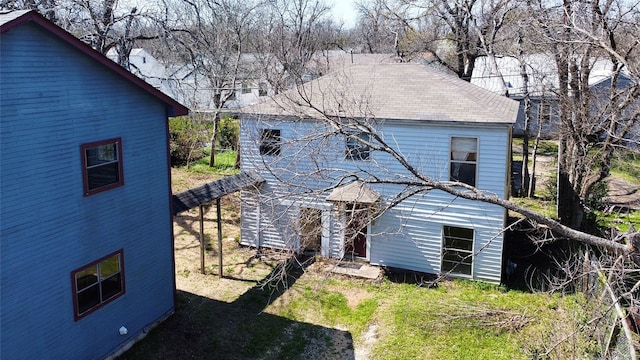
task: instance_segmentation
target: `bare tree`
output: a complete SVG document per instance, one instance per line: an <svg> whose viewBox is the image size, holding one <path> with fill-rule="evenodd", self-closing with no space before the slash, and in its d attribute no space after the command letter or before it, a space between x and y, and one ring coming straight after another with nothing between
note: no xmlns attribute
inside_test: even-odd
<svg viewBox="0 0 640 360"><path fill-rule="evenodd" d="M255 39L254 46L260 56L264 58L264 73L275 95L306 78L309 63L314 56L323 51L335 48L338 44L337 40L338 28L328 17L330 8L321 0L276 0L267 2L261 11L262 15L260 38ZM278 66L273 66L274 62Z"/></svg>
<svg viewBox="0 0 640 360"><path fill-rule="evenodd" d="M102 54L106 54L113 48L118 56L118 63L122 66L129 68L129 56L135 42L158 38L159 35L155 12L157 9L144 6L140 8L133 6L124 5L118 0L103 0L99 1L79 0L62 1L58 0L32 0L28 1L10 0L4 0L0 7L12 9L35 9L41 13L47 18L91 46Z"/></svg>
<svg viewBox="0 0 640 360"><path fill-rule="evenodd" d="M561 122L558 183L558 215L563 222L577 229L582 225L585 211L584 207L595 185L608 176L615 150L628 144L638 125L638 81L637 58L639 49L635 41L630 41L638 27L632 25L638 15L638 6L621 1L581 3L567 0L560 4L536 3L537 13L540 17L535 28L539 30L555 59L559 82L557 93L560 103L559 115ZM602 63L607 64L605 84L595 84L592 80Z"/></svg>
<svg viewBox="0 0 640 360"><path fill-rule="evenodd" d="M176 89L182 93L181 97L194 111L208 114L213 124L210 139L210 167L215 161L218 125L221 115L229 103L235 99L236 91L240 90L242 79L247 76L243 63L243 56L250 34L255 31L255 14L259 3L248 1L193 1L185 0L171 7L172 12L164 16L169 24L165 37L165 47L161 57L169 66L169 77L177 79Z"/></svg>

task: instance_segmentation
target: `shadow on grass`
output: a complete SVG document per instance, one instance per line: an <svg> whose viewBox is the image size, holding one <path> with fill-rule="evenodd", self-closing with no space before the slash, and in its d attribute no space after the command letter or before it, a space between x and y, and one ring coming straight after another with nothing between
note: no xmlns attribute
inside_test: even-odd
<svg viewBox="0 0 640 360"><path fill-rule="evenodd" d="M215 300L184 291L176 291L176 313L148 334L148 336L124 354L118 359L348 359L354 359L353 337L349 332L298 321L264 312L267 306L284 294L300 277L310 262L303 262L301 267L297 261L288 261L275 267L265 279L272 281L258 283L232 303Z"/></svg>

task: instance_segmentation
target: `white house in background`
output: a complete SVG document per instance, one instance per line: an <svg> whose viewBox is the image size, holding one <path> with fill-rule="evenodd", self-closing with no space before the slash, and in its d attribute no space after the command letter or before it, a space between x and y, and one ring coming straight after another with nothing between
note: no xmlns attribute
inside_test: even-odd
<svg viewBox="0 0 640 360"><path fill-rule="evenodd" d="M556 135L559 129L558 100L556 92L559 86L557 68L553 56L542 54L535 54L524 57L524 61L526 65L528 80L528 89L532 107L531 111L530 136L535 136L542 124L541 137L552 137ZM496 57L496 63L499 73L495 72L488 58L483 56L476 59L471 81L474 84L498 94L506 94L511 98L520 102L520 108L517 121L514 127L514 135L519 136L524 135L525 114L524 109L524 99L525 91L520 62L517 58L509 56ZM593 59L588 84L593 89L600 89L610 83L612 75L612 62L607 59L600 58ZM623 72L618 86L628 86L629 77Z"/></svg>
<svg viewBox="0 0 640 360"><path fill-rule="evenodd" d="M136 48L131 51L130 58L130 71L164 93L187 105L196 112L205 112L215 110L214 93L212 86L205 74L197 70L190 64L165 64L161 62L144 49ZM235 85L223 90L223 95L231 94L224 108L235 109L258 103L275 93L264 76L262 64L269 60L269 66L273 66L273 59L266 59L255 54L241 54L239 74ZM117 62L118 56L113 48L107 55L110 59Z"/></svg>
<svg viewBox="0 0 640 360"><path fill-rule="evenodd" d="M458 198L439 190L428 190L420 174L438 181L461 181L503 198L508 196L511 130L518 113L518 102L419 64L375 64L350 66L317 79L244 110L241 119L241 143L242 171L257 171L267 181L259 188L242 192L242 245L299 251L314 250L329 258L353 258L381 266L454 276L497 283L501 281L503 233L506 217L505 210L497 206ZM405 159L411 167L403 165L388 153L374 150L372 146L379 145L376 135ZM315 109L321 109L326 117L304 104L307 100ZM363 125L373 128L373 133L364 131ZM341 127L332 126L331 121L342 123ZM370 141L368 146L357 140Z"/></svg>

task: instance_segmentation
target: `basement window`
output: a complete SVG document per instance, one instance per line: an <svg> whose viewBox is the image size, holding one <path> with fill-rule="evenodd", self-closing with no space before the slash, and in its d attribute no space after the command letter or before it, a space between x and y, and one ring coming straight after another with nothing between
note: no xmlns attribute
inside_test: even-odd
<svg viewBox="0 0 640 360"><path fill-rule="evenodd" d="M87 315L124 294L125 290L124 282L123 259L123 251L122 249L73 271L71 275L72 277L72 282L74 306L74 314L76 321Z"/></svg>
<svg viewBox="0 0 640 360"><path fill-rule="evenodd" d="M470 229L450 226L443 226L443 233L442 255L441 264L441 273L448 273L466 275L472 275L473 253L474 230Z"/></svg>

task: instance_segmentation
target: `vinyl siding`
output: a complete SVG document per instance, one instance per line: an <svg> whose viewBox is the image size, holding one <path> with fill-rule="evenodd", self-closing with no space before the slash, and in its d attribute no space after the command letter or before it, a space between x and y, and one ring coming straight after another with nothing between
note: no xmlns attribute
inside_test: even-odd
<svg viewBox="0 0 640 360"><path fill-rule="evenodd" d="M344 159L345 142L342 136L321 137L325 129L315 121L281 121L247 115L242 121L241 145L243 170L257 170L267 180L261 190L260 213L264 212L266 198L277 203L305 189L315 189L316 202L322 202L328 194L324 189L336 184L341 178L356 174L366 178L368 173L389 180L414 179L408 170L388 154L374 153L369 161L353 161ZM415 195L380 216L371 227L369 257L372 264L433 273L440 273L442 230L444 225L472 228L475 235L474 250L481 250L474 256L473 279L499 283L501 274L504 210L497 206L455 198L441 191L430 191L421 195ZM505 125L446 123L386 120L377 122L377 133L421 173L436 180L449 180L449 152L451 136L478 138L477 188L505 197L509 142L509 127ZM258 135L261 128L280 129L282 141L281 154L277 157L261 157L258 151ZM255 217L243 215L242 221L250 223L243 226L261 229L261 246L273 246L283 236L268 217L261 217L259 224L251 223ZM338 210L333 206L329 256L341 257L343 229ZM397 185L369 185L381 195L382 201L387 201L401 190Z"/></svg>
<svg viewBox="0 0 640 360"><path fill-rule="evenodd" d="M165 105L46 32L36 25L28 23L2 34L0 45L0 167L1 268L2 294L2 343L1 358L15 359L54 358L102 358L116 350L173 309L173 283L171 225ZM124 249L126 294L77 322L74 318L70 272L119 249ZM123 150L124 186L87 197L83 196L82 170L80 144L117 137L122 138ZM129 336L120 336L117 329L124 324L129 330Z"/></svg>

